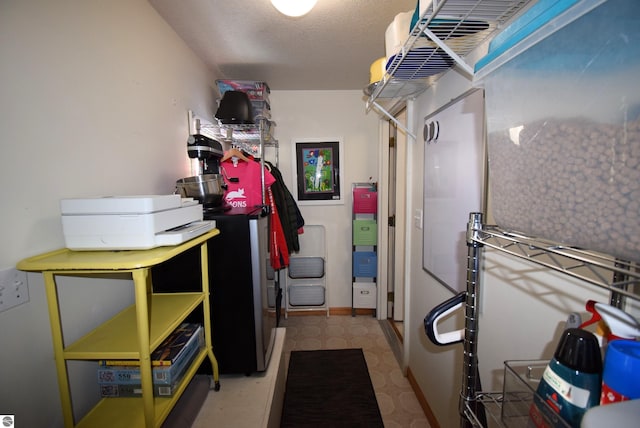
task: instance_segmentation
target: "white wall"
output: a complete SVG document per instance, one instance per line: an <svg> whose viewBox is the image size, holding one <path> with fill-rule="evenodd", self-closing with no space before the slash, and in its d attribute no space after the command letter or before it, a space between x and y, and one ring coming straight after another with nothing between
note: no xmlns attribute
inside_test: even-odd
<svg viewBox="0 0 640 428"><path fill-rule="evenodd" d="M351 217L352 207L351 186L352 182L363 182L378 181L378 165L379 117L372 112L366 113L362 91L272 91L270 96L273 120L277 123L276 136L279 142L280 169L288 187L292 194L296 194L293 149L292 140L303 138L342 138L344 151L341 155L341 178L344 182L343 204L317 206L299 205L306 224L320 224L325 226L328 258L327 263L327 283L329 287L329 305L333 308L351 307L351 252Z"/></svg>
<svg viewBox="0 0 640 428"><path fill-rule="evenodd" d="M12 267L22 258L64 246L58 204L60 198L122 194L164 194L173 192L175 180L191 174L185 148L188 133L187 110L192 109L202 114L213 115L215 79L165 22L145 0L82 1L8 0L0 3L0 181L2 245L0 249L0 268ZM0 412L16 415L17 426L57 427L62 424L46 303L41 274L29 274L30 302L0 313L0 380ZM64 281L61 292L64 301L63 320L68 329L66 340L73 340L133 300L129 280L91 280L74 278ZM78 412L83 413L97 397L94 366L72 363L74 383L79 391L75 396Z"/></svg>

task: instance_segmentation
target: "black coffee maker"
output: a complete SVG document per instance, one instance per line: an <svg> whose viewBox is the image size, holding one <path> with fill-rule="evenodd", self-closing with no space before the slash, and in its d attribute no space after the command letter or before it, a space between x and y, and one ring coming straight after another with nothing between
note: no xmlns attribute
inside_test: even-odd
<svg viewBox="0 0 640 428"><path fill-rule="evenodd" d="M223 156L224 152L221 143L218 141L201 134L194 134L189 136L187 144L188 156L192 159L198 159L200 162L200 170L202 175L207 174L220 174L220 160Z"/></svg>

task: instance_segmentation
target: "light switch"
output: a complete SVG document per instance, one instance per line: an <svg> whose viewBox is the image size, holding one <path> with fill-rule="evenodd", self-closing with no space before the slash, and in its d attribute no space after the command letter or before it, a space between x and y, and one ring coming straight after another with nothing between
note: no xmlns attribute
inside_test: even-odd
<svg viewBox="0 0 640 428"><path fill-rule="evenodd" d="M416 209L414 215L414 224L416 228L421 229L423 228L423 210L419 209Z"/></svg>

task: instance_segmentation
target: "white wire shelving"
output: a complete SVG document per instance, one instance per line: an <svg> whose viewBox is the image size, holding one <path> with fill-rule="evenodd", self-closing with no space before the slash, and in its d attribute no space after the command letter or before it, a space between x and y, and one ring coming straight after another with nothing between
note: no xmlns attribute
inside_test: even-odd
<svg viewBox="0 0 640 428"><path fill-rule="evenodd" d="M425 90L447 71L455 66L469 76L473 77L473 67L463 58L481 44L486 41L529 4L531 0L432 0L422 13L411 30L406 41L397 54L388 59L382 79L368 87L367 111L374 108L388 117L393 118L389 112L406 99L415 97Z"/></svg>

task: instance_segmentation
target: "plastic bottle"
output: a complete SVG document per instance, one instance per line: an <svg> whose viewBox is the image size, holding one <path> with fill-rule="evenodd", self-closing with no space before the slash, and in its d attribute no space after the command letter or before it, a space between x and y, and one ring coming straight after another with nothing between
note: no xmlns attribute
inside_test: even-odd
<svg viewBox="0 0 640 428"><path fill-rule="evenodd" d="M572 427L578 427L585 412L590 408L599 404L601 387L602 360L598 341L594 334L588 331L576 328L569 328L564 332L555 352L541 379L530 415L532 420L538 427L545 426L554 426L552 422L556 415L549 414L550 410L560 415L563 420ZM544 401L548 407L540 402Z"/></svg>
<svg viewBox="0 0 640 428"><path fill-rule="evenodd" d="M640 323L634 317L618 308L607 304L597 302L593 300L589 300L586 304L586 310L592 313L592 318L581 324L579 328L584 328L594 323L598 322L598 326L596 331L596 335L602 335L602 347L605 351L608 342L619 339L628 340L637 340L640 336Z"/></svg>
<svg viewBox="0 0 640 428"><path fill-rule="evenodd" d="M601 405L636 399L640 399L640 342L625 340L615 340L609 344L604 362L603 379L602 390L600 402Z"/></svg>
<svg viewBox="0 0 640 428"><path fill-rule="evenodd" d="M596 333L602 332L603 339L602 348L605 353L602 386L601 391L600 404L608 404L633 399L640 398L640 342L636 342L640 336L640 323L629 314L613 306L589 300L586 305L586 309L593 314L591 319L581 324L581 328L598 322Z"/></svg>

